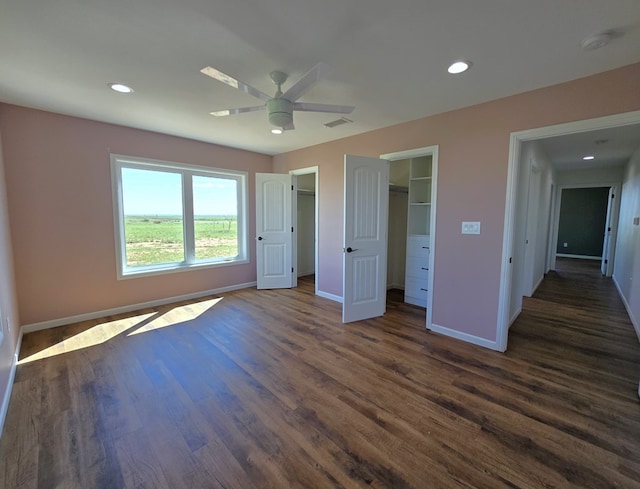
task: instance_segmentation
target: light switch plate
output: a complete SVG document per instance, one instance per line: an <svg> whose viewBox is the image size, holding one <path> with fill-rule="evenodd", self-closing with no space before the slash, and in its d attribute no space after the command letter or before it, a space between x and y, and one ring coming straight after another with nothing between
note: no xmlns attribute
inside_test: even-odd
<svg viewBox="0 0 640 489"><path fill-rule="evenodd" d="M480 231L481 223L477 221L476 222L464 221L462 223L462 234L476 234L476 235L480 234Z"/></svg>

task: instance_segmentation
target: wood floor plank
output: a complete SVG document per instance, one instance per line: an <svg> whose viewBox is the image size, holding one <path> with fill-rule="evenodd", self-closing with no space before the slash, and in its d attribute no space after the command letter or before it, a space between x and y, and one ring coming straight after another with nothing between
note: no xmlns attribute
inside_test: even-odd
<svg viewBox="0 0 640 489"><path fill-rule="evenodd" d="M549 273L532 298L524 298L522 314L511 327L508 352L498 353L426 331L424 309L402 303L402 291L390 291L385 316L349 324L341 323L341 305L314 295L313 277L300 279L297 289L263 290L247 289L85 322L25 335L4 433L0 443L0 479L3 488L81 488L262 489L305 488L582 489L640 488L640 405L637 392L640 370L640 344L611 280L600 275L597 264L560 259L557 271Z"/></svg>

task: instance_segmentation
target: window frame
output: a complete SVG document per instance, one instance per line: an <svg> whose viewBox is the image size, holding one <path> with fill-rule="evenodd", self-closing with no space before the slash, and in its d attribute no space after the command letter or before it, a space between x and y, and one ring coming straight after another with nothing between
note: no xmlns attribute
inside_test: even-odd
<svg viewBox="0 0 640 489"><path fill-rule="evenodd" d="M194 165L115 154L110 154L110 163L111 167L115 247L117 276L118 280L179 272L196 269L212 268L249 263L249 253L247 228L248 224L248 198L247 194L248 172ZM123 200L122 168L157 171L181 174L182 180L183 227L184 261L165 263L145 266L129 267L126 262L126 246L125 223ZM193 211L193 176L220 178L235 180L237 187L237 220L238 254L235 258L195 260L195 217Z"/></svg>

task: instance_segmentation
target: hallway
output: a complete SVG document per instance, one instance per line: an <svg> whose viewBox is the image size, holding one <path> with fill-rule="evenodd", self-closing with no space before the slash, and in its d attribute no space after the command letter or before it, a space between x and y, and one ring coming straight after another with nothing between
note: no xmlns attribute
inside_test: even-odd
<svg viewBox="0 0 640 489"><path fill-rule="evenodd" d="M581 404L586 401L592 410L601 402L604 413L611 410L611 416L628 414L637 420L640 407L638 400L638 382L640 378L640 345L632 324L612 280L601 275L599 261L568 259L558 259L556 270L548 273L532 298L524 298L522 313L510 328L508 355L519 357L538 369L551 381L560 385L570 386L577 398L571 400L572 404Z"/></svg>

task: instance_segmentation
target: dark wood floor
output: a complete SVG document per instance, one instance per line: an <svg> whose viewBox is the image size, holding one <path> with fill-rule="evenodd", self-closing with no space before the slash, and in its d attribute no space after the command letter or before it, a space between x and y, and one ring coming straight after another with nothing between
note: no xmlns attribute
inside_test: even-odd
<svg viewBox="0 0 640 489"><path fill-rule="evenodd" d="M385 317L346 325L340 323L340 305L313 295L313 283L303 280L299 289L272 291L241 290L215 298L82 323L26 335L0 449L1 488L230 488L590 488L640 488L640 405L637 394L640 371L640 346L610 279L601 278L596 268L563 263L559 271L550 273L533 298L525 300L523 312L511 329L508 353L501 354L425 331L423 310L403 304L392 293Z"/></svg>

